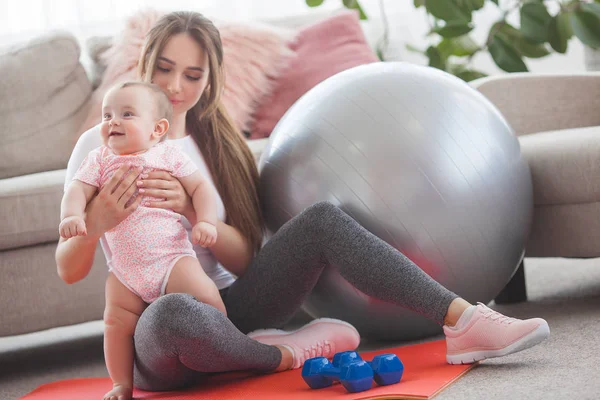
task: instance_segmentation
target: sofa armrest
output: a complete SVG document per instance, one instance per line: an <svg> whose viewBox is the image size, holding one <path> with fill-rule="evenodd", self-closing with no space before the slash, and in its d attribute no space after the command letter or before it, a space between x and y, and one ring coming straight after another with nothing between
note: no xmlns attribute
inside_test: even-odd
<svg viewBox="0 0 600 400"><path fill-rule="evenodd" d="M551 130L557 130L600 125L600 73L566 74L549 74L516 73L484 78L471 82L471 86L478 90L496 106L506 119L518 136Z"/></svg>
<svg viewBox="0 0 600 400"><path fill-rule="evenodd" d="M60 220L60 208L63 192L66 169L61 169L8 178L0 180L0 226L0 251L53 242L56 244L59 238L58 227Z"/></svg>

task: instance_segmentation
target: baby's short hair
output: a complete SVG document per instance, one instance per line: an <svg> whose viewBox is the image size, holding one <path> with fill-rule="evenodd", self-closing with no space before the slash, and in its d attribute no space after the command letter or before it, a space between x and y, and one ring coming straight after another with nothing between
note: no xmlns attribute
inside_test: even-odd
<svg viewBox="0 0 600 400"><path fill-rule="evenodd" d="M171 123L172 114L173 110L171 102L168 97L164 92L158 85L151 83L139 81L127 81L116 86L115 89L121 89L129 87L136 87L136 86L145 88L150 91L154 97L157 115L158 119L164 118Z"/></svg>

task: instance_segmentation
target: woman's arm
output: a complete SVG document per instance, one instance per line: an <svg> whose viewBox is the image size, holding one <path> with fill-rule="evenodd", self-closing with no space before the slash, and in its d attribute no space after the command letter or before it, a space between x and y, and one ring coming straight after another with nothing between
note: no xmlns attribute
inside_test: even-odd
<svg viewBox="0 0 600 400"><path fill-rule="evenodd" d="M55 260L57 264L57 271L60 278L69 285L77 282L86 277L90 270L93 263L95 252L100 236L91 237L89 234L85 236L76 236L69 239L60 238L58 244L55 255Z"/></svg>
<svg viewBox="0 0 600 400"><path fill-rule="evenodd" d="M253 251L247 239L236 228L218 220L216 225L217 229L217 241L210 249L217 260L224 268L238 277L242 276L246 270L253 256ZM198 221L191 201L185 208L182 213L188 220L193 225Z"/></svg>
<svg viewBox="0 0 600 400"><path fill-rule="evenodd" d="M210 249L218 261L229 271L238 277L242 276L245 272L253 257L253 251L247 239L235 228L223 222L218 221L217 226L217 242Z"/></svg>
<svg viewBox="0 0 600 400"><path fill-rule="evenodd" d="M196 214L197 223L198 222L204 221L216 226L217 220L217 206L212 189L200 171L196 170L193 174L183 177L179 177L178 179L191 199L193 208Z"/></svg>

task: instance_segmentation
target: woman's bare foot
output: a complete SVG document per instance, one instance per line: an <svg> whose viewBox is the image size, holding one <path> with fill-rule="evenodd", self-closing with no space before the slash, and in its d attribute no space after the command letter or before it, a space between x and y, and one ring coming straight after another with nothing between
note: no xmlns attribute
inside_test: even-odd
<svg viewBox="0 0 600 400"><path fill-rule="evenodd" d="M104 395L103 400L131 400L133 391L132 389L119 384L114 384L113 389Z"/></svg>

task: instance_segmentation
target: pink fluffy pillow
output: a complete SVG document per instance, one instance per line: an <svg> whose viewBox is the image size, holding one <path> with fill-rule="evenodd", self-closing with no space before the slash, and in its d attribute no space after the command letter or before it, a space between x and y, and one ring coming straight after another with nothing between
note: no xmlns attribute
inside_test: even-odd
<svg viewBox="0 0 600 400"><path fill-rule="evenodd" d="M368 44L360 25L358 14L352 11L344 11L334 16L304 28L300 30L292 47L296 54L289 67L276 79L277 83L272 95L264 100L255 115L255 124L253 125L250 138L255 139L268 137L277 123L289 108L306 92L322 81L340 72L356 66L378 61L377 57Z"/></svg>
<svg viewBox="0 0 600 400"><path fill-rule="evenodd" d="M295 39L296 32L280 28L272 28L264 25L247 23L214 22L220 32L224 55L224 64L226 80L222 100L231 117L240 130L248 132L253 120L253 114L264 98L270 94L280 73L288 66L296 53L290 48ZM88 117L78 133L82 133L100 122L102 99L109 88L118 83L136 79L137 64L146 33L164 13L149 9L138 12L131 16L123 30L116 38L112 46L99 57L106 66L101 85L93 93Z"/></svg>
<svg viewBox="0 0 600 400"><path fill-rule="evenodd" d="M296 31L269 27L265 25L246 23L221 23L217 22L216 25L220 32L224 54L225 76L225 87L222 99L224 105L232 118L243 132L249 132L254 120L254 114L262 101L272 93L278 77L289 65L295 54L291 47L295 41Z"/></svg>

